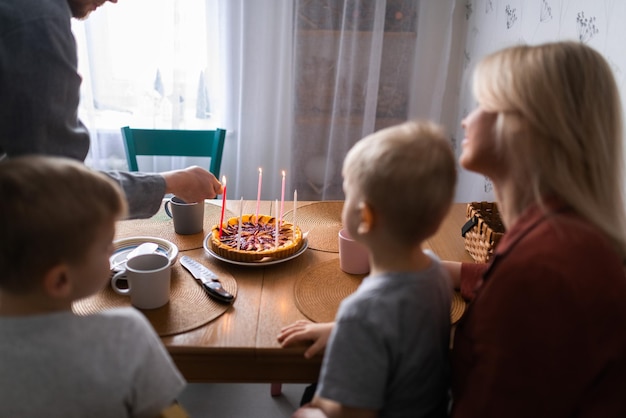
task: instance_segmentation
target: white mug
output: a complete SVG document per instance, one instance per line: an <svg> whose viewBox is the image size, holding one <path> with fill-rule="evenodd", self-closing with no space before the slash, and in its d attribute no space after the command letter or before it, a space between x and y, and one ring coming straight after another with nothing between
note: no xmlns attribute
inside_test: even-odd
<svg viewBox="0 0 626 418"><path fill-rule="evenodd" d="M340 268L345 272L351 274L368 274L370 269L369 262L369 253L366 247L352 238L346 228L341 230L340 230L338 235L339 243L339 254Z"/></svg>
<svg viewBox="0 0 626 418"><path fill-rule="evenodd" d="M153 309L161 307L168 303L170 291L171 268L169 258L163 254L155 253L138 255L130 259L126 263L125 270L119 272L114 275L111 280L112 289L117 293L121 295L130 295L131 304L140 309ZM127 280L128 288L119 287L119 280Z"/></svg>

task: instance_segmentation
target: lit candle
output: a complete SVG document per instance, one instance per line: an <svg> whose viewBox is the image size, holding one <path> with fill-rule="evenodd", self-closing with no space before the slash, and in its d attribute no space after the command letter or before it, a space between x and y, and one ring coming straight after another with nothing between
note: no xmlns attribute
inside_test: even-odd
<svg viewBox="0 0 626 418"><path fill-rule="evenodd" d="M283 219L284 207L285 184L285 172L283 169L282 173L282 177L281 196L280 217L280 223L282 224Z"/></svg>
<svg viewBox="0 0 626 418"><path fill-rule="evenodd" d="M240 250L241 244L241 240L242 224L243 204L243 197L241 197L240 203L240 207L238 224L237 243L237 250Z"/></svg>
<svg viewBox="0 0 626 418"><path fill-rule="evenodd" d="M263 168L259 167L258 182L257 200L256 207L255 219L258 223L259 209L260 201L262 185L262 169Z"/></svg>
<svg viewBox="0 0 626 418"><path fill-rule="evenodd" d="M293 239L295 242L296 236L296 220L297 200L297 190L294 190L293 207L293 222L292 220L293 226Z"/></svg>
<svg viewBox="0 0 626 418"><path fill-rule="evenodd" d="M222 178L223 191L222 198L222 204L220 222L219 233L219 237L221 240L222 234L223 222L226 203L226 194L227 196L226 185L227 185L226 178L224 175Z"/></svg>
<svg viewBox="0 0 626 418"><path fill-rule="evenodd" d="M275 247L277 248L279 244L279 220L277 216L276 216L278 213L278 200L276 200L275 203Z"/></svg>

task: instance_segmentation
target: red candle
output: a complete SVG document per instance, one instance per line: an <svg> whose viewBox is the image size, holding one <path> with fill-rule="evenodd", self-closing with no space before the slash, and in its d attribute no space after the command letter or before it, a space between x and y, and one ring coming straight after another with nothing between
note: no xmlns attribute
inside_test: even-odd
<svg viewBox="0 0 626 418"><path fill-rule="evenodd" d="M283 169L282 174L282 179L281 196L280 215L279 220L280 218L280 223L282 226L283 219L284 207L285 187L285 172Z"/></svg>
<svg viewBox="0 0 626 418"><path fill-rule="evenodd" d="M263 168L259 167L258 184L257 198L256 209L255 219L258 223L259 209L260 201L262 185L262 169Z"/></svg>
<svg viewBox="0 0 626 418"><path fill-rule="evenodd" d="M223 189L221 213L219 231L219 237L221 240L222 234L222 228L226 203L226 194L227 196L226 187L226 178L224 175L222 178Z"/></svg>

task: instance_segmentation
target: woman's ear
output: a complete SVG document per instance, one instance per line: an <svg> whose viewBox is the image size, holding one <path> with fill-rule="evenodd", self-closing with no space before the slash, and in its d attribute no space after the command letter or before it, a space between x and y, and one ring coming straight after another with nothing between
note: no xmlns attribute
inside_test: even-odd
<svg viewBox="0 0 626 418"><path fill-rule="evenodd" d="M360 213L360 219L359 224L357 228L357 232L361 235L369 233L372 229L374 225L374 214L372 209L370 205L365 202L361 202L358 206Z"/></svg>
<svg viewBox="0 0 626 418"><path fill-rule="evenodd" d="M43 279L43 288L46 294L55 299L68 298L71 294L72 286L68 276L68 269L66 264L58 264L48 270Z"/></svg>

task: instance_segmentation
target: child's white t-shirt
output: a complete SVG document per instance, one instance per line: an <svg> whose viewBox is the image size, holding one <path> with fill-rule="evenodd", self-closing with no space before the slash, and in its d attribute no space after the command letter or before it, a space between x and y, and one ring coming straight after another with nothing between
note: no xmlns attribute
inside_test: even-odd
<svg viewBox="0 0 626 418"><path fill-rule="evenodd" d="M88 316L78 316L69 312L17 317L0 317L0 416L15 417L93 417L146 417L155 416L174 401L186 384L152 327L143 315L133 308L119 308Z"/></svg>

